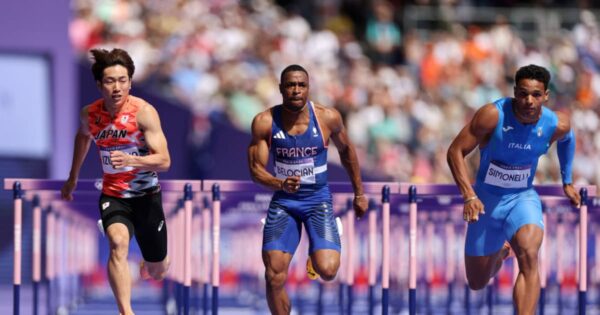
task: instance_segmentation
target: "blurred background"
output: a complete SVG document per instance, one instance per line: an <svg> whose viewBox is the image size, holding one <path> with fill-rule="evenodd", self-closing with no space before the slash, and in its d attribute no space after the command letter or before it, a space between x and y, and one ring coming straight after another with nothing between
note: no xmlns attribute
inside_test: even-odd
<svg viewBox="0 0 600 315"><path fill-rule="evenodd" d="M552 75L549 108L570 113L578 139L573 178L577 184L598 184L600 180L600 106L600 3L590 0L470 0L309 0L305 1L265 0L176 0L67 0L45 1L23 0L0 4L0 178L19 177L65 179L69 172L79 109L99 97L90 69L90 48L123 48L131 54L136 66L132 94L144 98L158 109L173 161L170 171L159 175L164 179L249 179L246 161L250 124L254 115L282 101L277 87L281 70L292 62L304 66L310 74L311 99L340 111L357 152L365 180L423 183L453 183L445 155L449 143L479 107L504 96L512 96L514 72L521 66L533 63L548 68ZM12 230L11 193L0 192L0 284L11 284ZM548 156L541 157L535 183L561 183L555 149L550 149ZM93 147L82 169L80 178L97 178L102 173ZM347 180L334 148L330 155L330 180ZM478 166L476 153L470 160L472 171Z"/></svg>

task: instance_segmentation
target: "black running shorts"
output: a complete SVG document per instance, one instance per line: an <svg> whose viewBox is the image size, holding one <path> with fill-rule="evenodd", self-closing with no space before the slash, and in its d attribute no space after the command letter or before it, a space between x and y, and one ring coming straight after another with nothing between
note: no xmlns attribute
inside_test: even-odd
<svg viewBox="0 0 600 315"><path fill-rule="evenodd" d="M135 236L143 257L145 261L152 262L159 262L165 259L167 252L167 230L164 213L162 206L162 199L161 192L157 191L140 197L124 198L119 198L101 194L99 202L99 208L104 230L114 223L122 223L126 225L129 231L129 237Z"/></svg>

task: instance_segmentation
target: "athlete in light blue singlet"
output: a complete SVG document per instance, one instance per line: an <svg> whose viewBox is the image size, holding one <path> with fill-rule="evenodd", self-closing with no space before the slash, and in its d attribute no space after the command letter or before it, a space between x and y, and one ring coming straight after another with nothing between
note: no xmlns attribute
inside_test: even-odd
<svg viewBox="0 0 600 315"><path fill-rule="evenodd" d="M329 139L333 140L340 155L341 161L350 178L354 192L354 208L358 218L366 212L368 203L363 191L358 162L354 147L348 139L340 114L336 110L308 101L309 83L307 70L297 65L291 65L282 71L280 87L283 103L256 115L252 125L252 141L248 150L248 158L251 175L255 182L275 190L269 209L263 233L262 257L264 262L268 304L272 314L289 314L291 309L290 302L284 287L290 262L300 240L302 225L305 226L309 239L309 274L315 273L325 280L333 280L340 265L340 237L334 220L331 196L327 183L327 147ZM275 168L272 173L266 170L270 154Z"/></svg>
<svg viewBox="0 0 600 315"><path fill-rule="evenodd" d="M463 219L469 223L465 243L465 266L469 286L474 290L483 289L501 267L503 259L508 255L510 248L514 250L520 268L514 290L514 304L518 314L534 314L540 290L540 282L538 270L538 253L542 242L544 226L540 199L532 185L539 157L546 153L551 144L556 140L564 192L575 206L579 206L580 197L572 185L571 170L575 147L575 141L568 116L555 112L542 105L548 101L550 73L544 68L532 64L519 69L515 76L514 98L504 98L480 108L472 119L455 138L448 150L448 163L465 201ZM471 186L464 158L477 147L480 151L480 164L474 188Z"/></svg>

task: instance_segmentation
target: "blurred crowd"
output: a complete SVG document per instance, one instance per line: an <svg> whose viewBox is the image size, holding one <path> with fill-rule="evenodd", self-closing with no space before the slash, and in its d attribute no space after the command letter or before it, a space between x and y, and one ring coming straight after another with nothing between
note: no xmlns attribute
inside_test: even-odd
<svg viewBox="0 0 600 315"><path fill-rule="evenodd" d="M402 12L396 2L373 1L351 16L340 11L340 1L319 1L314 16L301 15L302 11L287 9L270 0L176 0L74 0L74 13L70 28L72 43L81 56L89 57L88 50L93 47L120 47L130 52L136 64L135 80L189 108L194 115L193 142L200 147L211 132L210 116L224 115L241 130L249 131L252 118L259 112L282 101L278 88L279 74L285 66L295 63L303 65L310 74L311 99L324 105L336 107L344 117L349 135L357 147L362 169L376 178L400 181L450 183L452 178L446 163L446 150L450 142L478 108L501 97L513 95L513 76L518 67L532 63L547 67L552 73L550 108L571 113L577 136L577 149L574 171L575 182L600 184L600 122L598 100L600 93L600 28L594 14L582 9L578 22L570 29L560 29L526 42L502 15L487 25L444 23L445 27L426 33L401 28ZM555 150L550 148L551 155L541 158L536 183L558 183L560 178ZM470 159L473 171L477 164L476 153ZM362 23L357 23L357 14L362 14ZM338 154L330 154L330 160L335 160Z"/></svg>

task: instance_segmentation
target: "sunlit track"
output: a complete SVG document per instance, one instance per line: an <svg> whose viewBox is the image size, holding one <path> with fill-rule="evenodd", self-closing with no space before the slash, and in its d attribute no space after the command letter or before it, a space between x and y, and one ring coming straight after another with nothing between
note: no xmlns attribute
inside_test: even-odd
<svg viewBox="0 0 600 315"><path fill-rule="evenodd" d="M485 311L496 314L512 314L510 303L505 300L503 280L492 281L483 295L458 288L465 283L462 269L462 235L465 225L461 218L463 200L454 185L438 185L376 182L363 184L370 201L368 215L357 221L348 198L352 197L351 184L330 183L336 213L343 227L341 264L337 279L333 283L307 282L303 263L307 246L303 240L290 268L290 285L294 309L309 313L381 314L436 314L443 309L449 314L478 314ZM235 313L261 314L265 312L263 268L260 258L260 219L266 215L266 204L271 192L249 181L213 180L162 180L161 184L165 213L168 224L168 244L171 266L167 279L163 283L163 297L149 300L147 308L134 302L139 314L154 314L156 307L170 314L211 313ZM60 201L61 181L29 179L5 179L4 188L13 191L15 198L14 314L19 314L22 303L20 296L23 217L32 218L33 276L34 293L31 304L52 314L60 309L68 309L75 314L93 314L86 309L97 303L83 298L85 283L81 281L102 263L98 256L100 235L97 226L98 181L83 179L74 194L74 202ZM590 202L575 210L562 195L562 187L557 185L535 186L542 199L546 229L540 262L542 280L541 311L551 314L553 310L576 308L582 315L598 298L598 267L595 258L588 271L588 244L594 246L593 255L598 256L598 237L596 186L584 186ZM576 274L577 288L576 300L560 297L571 290L568 279ZM23 216L24 202L32 208L32 216ZM503 277L515 271L503 271L517 265L512 262L498 275ZM556 247L574 250L563 255ZM46 305L39 307L41 295L46 297ZM440 264L445 265L444 275L440 276Z"/></svg>

